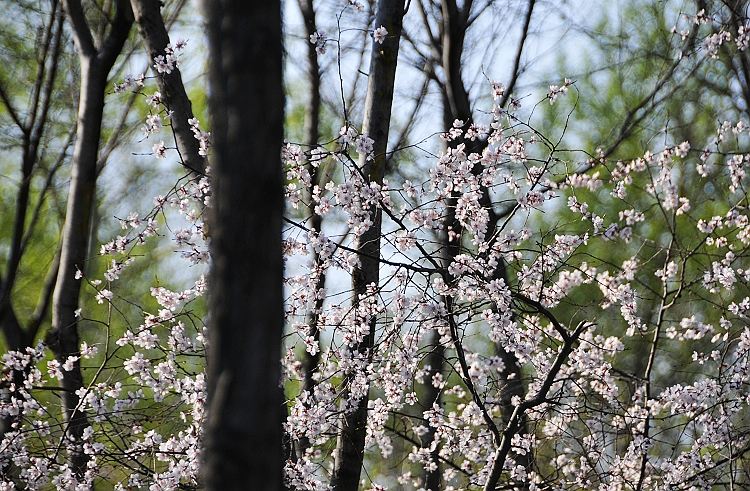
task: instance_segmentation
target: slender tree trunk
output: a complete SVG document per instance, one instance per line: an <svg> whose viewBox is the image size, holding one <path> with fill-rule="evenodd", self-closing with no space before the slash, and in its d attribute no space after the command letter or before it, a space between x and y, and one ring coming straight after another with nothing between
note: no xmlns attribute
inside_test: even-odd
<svg viewBox="0 0 750 491"><path fill-rule="evenodd" d="M442 0L443 29L442 48L442 63L445 74L445 93L452 119L458 119L464 122L465 129L473 122L469 95L461 76L461 59L470 11L459 9L455 0ZM505 349L501 343L495 343L495 352L505 365L500 377L506 382L499 395L503 427L508 425L514 410L512 402L515 397L525 398L525 389L523 385L521 368L515 355ZM483 188L480 204L489 211L489 220L486 235L487 241L494 237L499 219L495 212L488 189ZM521 40L518 47L509 90L514 86L517 79L518 65L535 2L531 0L528 7ZM509 286L509 281L505 264L502 258L491 279L503 279ZM481 152L487 143L483 141L474 143L466 141L467 152ZM516 462L528 469L531 465L531 455L516 455ZM528 433L526 418L523 414L517 422L520 434ZM445 120L446 128L450 128L452 121ZM475 172L481 171L477 166Z"/></svg>
<svg viewBox="0 0 750 491"><path fill-rule="evenodd" d="M283 331L283 269L281 243L283 202L281 156L284 100L282 78L281 17L279 1L249 2L242 0L216 0L205 3L209 38L211 96L210 103L214 139L212 171L211 246L212 259L210 279L209 318L208 417L206 435L204 478L207 490L283 490L282 421L284 413L282 394L279 387L281 342Z"/></svg>
<svg viewBox="0 0 750 491"><path fill-rule="evenodd" d="M91 215L95 197L96 181L96 166L104 104L104 86L107 78L91 60L82 61L80 100L76 143L74 148L72 174L63 233L60 269L53 297L53 333L47 338L61 364L70 356L77 356L80 346L76 314L78 307L81 282L75 278L76 269L84 270L87 259L88 243ZM68 439L72 440L71 463L76 474L84 473L87 458L80 447L83 430L89 425L86 414L78 409L79 401L76 391L84 385L79 362L75 362L72 370L63 372L63 388L62 399Z"/></svg>
<svg viewBox="0 0 750 491"><path fill-rule="evenodd" d="M169 73L156 73L156 79L162 98L163 103L172 114L170 119L178 150L184 166L199 174L203 174L205 170L205 160L199 153L199 144L193 134L188 121L194 117L191 102L185 90L180 70L176 67ZM152 64L157 56L164 55L166 47L171 43L160 8L162 2L158 0L131 0L135 21L149 53L149 58Z"/></svg>
<svg viewBox="0 0 750 491"><path fill-rule="evenodd" d="M359 165L368 181L382 184L384 175L395 77L404 10L404 0L379 0L374 27L384 26L388 34L382 45L373 41L362 133L373 139L373 158L368 161L365 155L360 156ZM334 457L334 471L331 484L335 491L357 491L364 455L368 397L364 397L357 402L354 410L343 415L337 437L337 444ZM360 265L354 269L352 279L355 303L366 294L368 285L378 285L382 211L378 208L373 213L372 226L360 237L358 247ZM376 318L370 321L368 336L352 350L371 358L374 340Z"/></svg>
<svg viewBox="0 0 750 491"><path fill-rule="evenodd" d="M61 54L61 43L64 16L60 4L56 1L52 1L52 8L42 41L34 85L30 105L24 122L16 120L23 135L22 140L21 176L16 199L11 242L4 278L0 278L0 324L9 350L20 350L32 344L35 333L31 326L24 327L16 316L13 308L12 293L17 275L25 249L25 240L33 226L33 222L27 227L27 219L31 194L33 172L39 163L40 142L49 121L48 117ZM8 95L0 85L3 103L8 111L15 114Z"/></svg>
<svg viewBox="0 0 750 491"><path fill-rule="evenodd" d="M307 76L309 84L309 97L308 108L305 120L305 141L306 146L309 152L318 146L320 121L321 103L320 85L321 81L320 68L315 45L307 42ZM319 351L312 355L305 351L302 358L303 372L303 390L312 392L315 385L314 375L319 366L321 353ZM315 298L313 307L307 317L307 324L309 328L311 337L318 343L320 342L319 316L323 306L324 297ZM313 0L298 0L308 38L317 31ZM314 280L314 291L317 292L325 286L325 273L320 267L320 262L318 253L314 251L312 260L317 275ZM310 198L309 214L310 218L310 227L316 234L320 234L322 229L322 217L315 210L315 205ZM311 188L308 194L312 196L314 186L319 185L323 171L319 166L308 163L308 171L311 176ZM302 456L310 444L304 436L300 441L298 447L298 456Z"/></svg>
<svg viewBox="0 0 750 491"><path fill-rule="evenodd" d="M317 147L319 139L320 113L321 109L320 80L320 69L315 44L308 43L307 57L308 61L307 72L310 93L307 112L305 120L305 144L308 151ZM320 354L310 355L306 353L303 360L304 374L303 388L310 391L314 385L312 376L319 363ZM312 0L299 0L300 7L306 27L306 35L309 36L316 32L316 23ZM307 322L313 337L319 341L319 330L317 325L319 311L322 306L322 299L316 299L312 312L308 315ZM322 217L316 213L314 203L310 200L309 212L311 224L310 228L317 234L321 233L322 223ZM311 182L313 187L318 184L321 172L320 166L308 165L308 170L311 176ZM319 290L325 283L325 274L320 274L317 279L315 291ZM314 253L313 260L314 265L318 266L318 254ZM310 197L313 191L311 187L309 193Z"/></svg>
<svg viewBox="0 0 750 491"><path fill-rule="evenodd" d="M11 307L11 294L24 250L23 238L26 232L26 221L31 191L32 175L38 163L40 142L47 124L52 92L54 88L61 51L61 40L63 29L63 14L59 4L53 2L53 8L45 35L37 73L37 79L32 90L32 102L26 122L20 126L24 135L22 139L22 156L20 185L16 198L15 213L12 239L4 283L0 281L0 320L5 315L5 311ZM51 58L48 74L45 74L48 56Z"/></svg>
<svg viewBox="0 0 750 491"><path fill-rule="evenodd" d="M424 384L425 393L423 406L424 410L432 410L434 406L442 406L442 390L433 384L433 377L438 373L443 374L445 362L445 347L440 341L441 335L435 330L431 331L428 343L430 347L430 351L427 356L425 362L430 368ZM435 442L436 432L435 428L428 426L428 431L421 437L421 444L423 448L432 448L431 453L432 462L436 465L434 469L425 468L423 475L423 487L429 491L439 491L442 487L442 475L439 457L439 443ZM448 246L447 235L442 238L446 250Z"/></svg>
<svg viewBox="0 0 750 491"><path fill-rule="evenodd" d="M16 199L13 232L4 282L0 277L0 329L3 333L6 341L6 346L9 351L20 351L33 344L38 328L33 317L24 327L17 317L13 307L12 292L25 249L24 237L28 237L29 230L33 229L33 222L27 227L26 223L29 206L33 173L39 162L40 141L45 132L61 54L61 43L64 16L58 1L53 1L49 22L46 29L39 59L31 106L25 123L20 122L20 128L24 135L22 148L21 179ZM0 418L0 442L18 420L19 416L6 415ZM10 385L11 381L17 387L21 386L26 376L23 372L13 371L12 376L3 381L0 385ZM0 387L0 402L7 403L11 397L10 387ZM3 100L10 112L10 101Z"/></svg>
<svg viewBox="0 0 750 491"><path fill-rule="evenodd" d="M440 44L442 58L441 62L445 76L442 88L443 100L443 126L445 131L451 129L454 119L471 120L471 112L469 98L461 78L461 58L466 30L467 13L462 12L453 0L443 0L441 7L443 24ZM462 228L456 217L456 204L460 194L454 191L446 200L446 215L443 221L445 232L442 238L441 265L446 271L460 251L461 245ZM425 409L432 409L432 404L440 404L441 391L432 384L432 376L443 372L445 360L445 348L440 342L440 336L435 330L430 338L430 343L433 347L426 361L430 368L425 386L426 391L425 400ZM439 465L434 469L424 469L424 487L430 491L437 491L443 488L438 456L439 448L435 441L435 430L431 428L422 438L422 446L433 447L431 454L433 461ZM459 141L450 146L455 147Z"/></svg>
<svg viewBox="0 0 750 491"><path fill-rule="evenodd" d="M117 11L109 33L99 49L95 45L79 0L66 0L64 6L73 29L80 62L81 82L75 146L73 151L71 179L61 246L60 264L52 300L52 329L47 337L47 341L61 364L65 363L69 356L79 356L79 338L76 312L78 308L81 282L75 279L76 269L84 270L86 266L90 225L96 190L97 164L107 78L112 65L121 51L132 24L132 13L128 4L120 0L116 4ZM75 361L71 370L63 371L62 390L63 413L66 426L65 436L68 440L71 468L79 477L85 472L88 456L83 453L82 432L89 424L85 412L80 410L77 390L83 387L83 379L79 361Z"/></svg>
<svg viewBox="0 0 750 491"><path fill-rule="evenodd" d="M446 204L446 214L443 220L444 230L440 238L441 242L440 259L442 268L447 271L449 266L460 252L461 244L461 232L462 228L456 217L456 205L458 197L458 193L453 193L448 198ZM441 389L435 387L432 381L433 377L444 372L446 347L439 341L441 337L437 330L433 330L428 343L431 349L426 359L426 364L430 366L424 387L425 391L425 410L431 410L433 405L441 405ZM434 441L436 433L434 428L430 427L422 438L422 447L432 447L431 456L437 467L431 470L426 468L423 475L425 488L429 491L439 491L442 487L442 479L439 461L439 446ZM446 131L450 128L455 117L451 110L447 97L443 97L443 126Z"/></svg>

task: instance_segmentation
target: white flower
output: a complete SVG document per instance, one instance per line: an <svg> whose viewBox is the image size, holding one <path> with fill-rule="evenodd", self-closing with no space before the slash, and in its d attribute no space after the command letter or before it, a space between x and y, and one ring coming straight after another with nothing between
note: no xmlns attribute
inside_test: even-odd
<svg viewBox="0 0 750 491"><path fill-rule="evenodd" d="M158 158L166 158L166 149L165 145L163 141L161 141L155 144L152 147L154 155Z"/></svg>
<svg viewBox="0 0 750 491"><path fill-rule="evenodd" d="M160 92L156 91L151 96L147 96L147 102L150 106L157 107L162 101L162 96Z"/></svg>
<svg viewBox="0 0 750 491"><path fill-rule="evenodd" d="M161 117L157 114L152 114L146 117L146 123L142 130L145 137L147 137L151 134L157 132L161 128L162 124Z"/></svg>
<svg viewBox="0 0 750 491"><path fill-rule="evenodd" d="M95 298L99 304L103 304L105 300L110 301L113 297L113 292L110 292L112 291L106 289L102 289L102 290L98 292Z"/></svg>
<svg viewBox="0 0 750 491"><path fill-rule="evenodd" d="M373 35L374 41L379 44L382 44L388 34L386 28L381 25L381 26L374 30Z"/></svg>
<svg viewBox="0 0 750 491"><path fill-rule="evenodd" d="M496 81L491 82L493 100L498 100L504 96L506 88L503 84Z"/></svg>
<svg viewBox="0 0 750 491"><path fill-rule="evenodd" d="M68 356L68 357L65 362L62 366L63 370L70 372L74 367L79 358L76 356Z"/></svg>
<svg viewBox="0 0 750 491"><path fill-rule="evenodd" d="M323 55L326 51L325 45L326 41L325 32L321 30L315 32L309 36L309 40L311 44L315 45L315 48L318 55Z"/></svg>
<svg viewBox="0 0 750 491"><path fill-rule="evenodd" d="M81 357L87 359L97 354L98 350L99 349L95 346L90 346L85 342L83 342L80 347L80 349Z"/></svg>
<svg viewBox="0 0 750 491"><path fill-rule="evenodd" d="M92 427L90 426L89 426L85 428L82 434L82 438L83 440L87 440L90 439L94 432Z"/></svg>
<svg viewBox="0 0 750 491"><path fill-rule="evenodd" d="M554 85L550 85L548 94L547 94L550 104L554 104L555 100L561 95L567 93L568 87L574 83L571 80L566 78L561 86Z"/></svg>
<svg viewBox="0 0 750 491"><path fill-rule="evenodd" d="M153 66L159 74L170 74L178 65L178 61L176 56L175 49L171 45L167 45L163 55L159 55L155 57ZM184 47L184 43L181 43L179 50Z"/></svg>
<svg viewBox="0 0 750 491"><path fill-rule="evenodd" d="M49 376L56 379L61 380L63 379L63 374L60 368L60 364L58 360L54 359L47 362L47 368Z"/></svg>
<svg viewBox="0 0 750 491"><path fill-rule="evenodd" d="M355 148L358 154L363 155L370 154L373 150L373 144L374 144L373 140L366 135L362 135L356 138L355 144Z"/></svg>

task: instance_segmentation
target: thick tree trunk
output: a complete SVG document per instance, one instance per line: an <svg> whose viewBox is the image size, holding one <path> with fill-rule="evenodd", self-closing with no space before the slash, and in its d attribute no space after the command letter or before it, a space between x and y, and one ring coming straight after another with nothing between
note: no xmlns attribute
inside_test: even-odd
<svg viewBox="0 0 750 491"><path fill-rule="evenodd" d="M359 165L368 181L382 184L384 175L396 70L404 9L404 0L379 0L374 27L384 26L388 34L382 44L373 41L362 133L373 139L373 158L369 161L364 155L360 157ZM362 397L353 411L345 413L341 419L334 459L334 471L331 484L335 491L356 491L358 486L364 455L368 397ZM354 269L352 279L355 304L360 296L366 295L368 284L378 285L382 211L378 208L373 213L373 225L359 238L360 265ZM359 354L371 357L375 333L375 318L370 321L369 335L354 348Z"/></svg>
<svg viewBox="0 0 750 491"><path fill-rule="evenodd" d="M191 102L185 90L180 70L176 67L169 73L156 73L156 79L162 98L163 103L172 114L170 121L179 153L184 165L196 173L201 174L205 173L205 160L199 153L199 144L193 134L188 121L194 117ZM166 47L171 43L160 8L161 0L131 0L131 4L138 29L146 45L152 65L156 56L164 55Z"/></svg>
<svg viewBox="0 0 750 491"><path fill-rule="evenodd" d="M281 247L283 202L281 156L284 102L282 76L281 21L279 1L249 2L242 0L217 0L206 3L209 39L211 95L210 102L213 136L211 235L211 263L209 310L210 345L208 375L209 404L206 437L204 477L207 490L282 490L282 420L284 412L280 388L280 357L284 318L282 290L283 268Z"/></svg>

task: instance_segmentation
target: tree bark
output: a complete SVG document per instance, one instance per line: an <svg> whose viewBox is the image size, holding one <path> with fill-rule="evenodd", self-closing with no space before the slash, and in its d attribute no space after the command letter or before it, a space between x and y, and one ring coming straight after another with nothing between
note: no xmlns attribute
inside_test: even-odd
<svg viewBox="0 0 750 491"><path fill-rule="evenodd" d="M307 42L307 76L309 84L309 97L308 108L305 120L305 143L307 150L311 151L318 146L321 108L321 95L320 91L321 79L320 68L315 45ZM307 168L311 178L311 189L309 189L310 204L309 209L310 227L318 236L322 230L322 218L315 210L315 205L312 200L313 188L319 184L323 172L319 165L314 165L308 160ZM312 355L305 351L302 358L303 374L303 390L313 393L315 384L314 375L320 363L321 352ZM322 309L324 297L315 298L312 310L308 313L306 322L309 327L310 336L318 343L320 342L320 329L318 325L320 313ZM299 5L303 18L307 37L313 35L317 30L313 0L299 0ZM313 291L317 292L324 288L326 275L319 267L320 260L317 252L313 252L312 261L317 274ZM309 441L303 437L298 444L297 455L301 457L309 446Z"/></svg>
<svg viewBox="0 0 750 491"><path fill-rule="evenodd" d="M74 149L72 174L63 237L60 269L53 298L53 330L50 343L60 363L65 363L68 356L77 356L80 344L75 312L78 308L81 281L75 279L76 268L84 271L87 256L90 220L94 199L96 183L96 162L104 104L104 89L99 71L93 63L81 63L81 87L77 139ZM76 361L72 370L64 372L62 383L63 389L62 398L68 437L73 441L72 446L77 447L84 429L89 425L85 412L78 410L79 399L75 391L84 386L80 366ZM76 474L84 473L87 457L77 448L73 448L71 462Z"/></svg>
<svg viewBox="0 0 750 491"><path fill-rule="evenodd" d="M368 89L365 104L362 133L373 139L373 158L369 161L365 155L360 155L359 165L368 181L382 184L387 159L386 155L393 98L395 77L404 10L404 0L379 0L375 21L375 28L385 26L388 35L381 45L373 40L368 83ZM358 486L364 455L368 397L364 397L358 401L354 410L343 415L337 437L337 444L334 457L334 469L331 484L334 491L356 491ZM366 295L368 284L379 284L380 250L382 211L378 208L373 213L373 225L360 237L358 247L360 264L353 270L352 281L355 306L360 296ZM352 349L361 355L372 356L375 332L375 318L370 323L368 336Z"/></svg>
<svg viewBox="0 0 750 491"><path fill-rule="evenodd" d="M78 320L75 313L78 308L81 282L75 279L76 268L84 271L87 259L89 231L96 190L97 163L106 88L108 75L127 38L132 22L132 14L129 4L123 0L116 1L116 13L110 32L99 49L95 45L80 2L75 0L66 0L63 5L73 29L74 37L79 54L81 77L76 137L72 160L72 172L61 246L60 264L53 295L52 310L52 329L46 339L61 364L70 356L79 356ZM85 471L88 458L82 451L82 432L89 424L86 415L79 407L79 398L76 391L84 386L80 363L76 360L71 371L63 371L62 388L62 403L72 471L81 476Z"/></svg>
<svg viewBox="0 0 750 491"><path fill-rule="evenodd" d="M440 341L441 337L437 330L432 330L428 343L431 349L426 358L425 363L430 366L424 386L425 390L424 405L425 410L432 410L433 405L442 405L442 390L433 385L433 377L444 372L446 362L445 357L446 348ZM454 192L447 198L446 207L446 214L443 220L444 229L440 239L441 243L440 258L441 267L446 271L460 252L462 228L456 217L455 213L458 194ZM423 475L425 489L429 491L439 491L442 487L442 477L439 462L439 446L434 441L436 434L435 428L429 427L421 439L422 446L427 448L435 446L431 452L431 459L438 466L434 469L425 469ZM446 131L450 129L455 118L448 101L448 97L443 96L443 126ZM455 143L446 147L448 148L455 147ZM458 234L458 236L452 236L451 232Z"/></svg>
<svg viewBox="0 0 750 491"><path fill-rule="evenodd" d="M280 381L280 358L284 319L283 310L282 214L283 208L281 153L284 109L280 1L248 2L241 0L216 0L206 3L210 61L210 102L213 136L211 235L211 263L209 309L208 414L203 475L207 490L283 490L282 423L284 412Z"/></svg>
<svg viewBox="0 0 750 491"><path fill-rule="evenodd" d="M201 175L205 173L205 160L199 153L199 144L193 134L188 121L194 117L191 102L185 90L180 70L176 67L169 73L155 73L158 86L165 106L172 114L170 120L178 151L184 165L194 172ZM137 26L147 48L150 60L153 65L155 57L164 54L166 46L170 45L170 40L160 8L161 0L131 0L131 4Z"/></svg>

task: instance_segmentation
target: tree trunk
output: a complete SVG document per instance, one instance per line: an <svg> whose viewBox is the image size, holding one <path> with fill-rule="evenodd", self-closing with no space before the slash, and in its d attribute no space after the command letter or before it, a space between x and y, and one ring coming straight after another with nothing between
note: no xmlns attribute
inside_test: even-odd
<svg viewBox="0 0 750 491"><path fill-rule="evenodd" d="M456 204L459 196L457 192L453 192L446 200L446 214L443 220L443 230L440 239L441 243L440 258L441 268L447 271L454 260L460 253L462 228L456 217ZM446 363L445 358L446 347L439 341L441 337L437 330L433 330L427 343L431 348L425 360L426 364L430 366L424 386L425 394L423 407L427 410L432 410L433 404L442 405L442 391L433 385L432 380L434 375L444 373ZM428 426L428 430L421 439L422 446L426 448L434 446L431 455L433 462L438 466L433 470L425 469L423 475L425 489L429 491L439 491L442 487L442 477L439 462L439 445L434 443L436 433L434 428ZM450 129L455 118L446 95L448 91L443 91L442 109L443 125L446 132ZM445 150L456 147L457 142L445 146Z"/></svg>
<svg viewBox="0 0 750 491"><path fill-rule="evenodd" d="M382 184L386 161L386 155L393 97L395 77L404 10L404 0L379 0L374 27L385 26L388 35L381 45L373 40L362 133L373 139L373 158L369 161L365 155L360 155L359 165L368 181ZM334 491L356 491L358 486L364 455L368 397L364 397L357 402L354 410L343 415L337 437L337 444L334 457L334 470L331 483ZM354 269L352 277L355 306L360 296L366 295L368 284L378 285L382 211L378 208L373 213L372 226L360 237L358 247L360 265ZM352 350L371 358L375 332L375 318L370 323L368 336Z"/></svg>
<svg viewBox="0 0 750 491"><path fill-rule="evenodd" d="M464 4L461 9L455 0L441 0L441 17L440 36L433 39L434 50L440 55L432 62L442 67L443 78L432 77L441 89L443 101L443 125L446 130L451 128L454 120L463 120L463 129L469 128L473 120L469 94L462 80L462 57L464 43L471 16L471 3ZM505 369L500 375L505 384L500 395L501 417L503 428L509 423L513 410L512 401L515 395L523 399L525 394L520 368L515 356L498 343L495 347L495 352L504 361ZM445 269L460 251L461 226L455 218L455 206L460 195L454 191L448 198L446 205L447 212L444 222L446 229L450 228L459 238L444 243L441 260ZM445 348L438 345L439 336L434 332L428 344L433 347L426 360L426 364L430 365L424 396L425 406L440 402L440 391L432 387L429 378L442 370ZM528 32L531 15L535 4L534 0L529 1L520 41L517 48L508 91L500 105L504 106L508 102L508 97L518 78L521 54ZM493 238L499 218L494 210L488 190L482 186L481 205L489 211L490 216L486 238ZM424 486L431 491L439 491L441 484L440 468L432 470L426 468L423 473ZM462 143L466 144L466 152L481 153L487 144L486 140L474 142L460 139L453 142L452 147ZM431 453L433 460L437 461L440 449L433 442L435 436L434 431L429 431L421 438L423 448L435 447ZM503 279L508 283L506 268L502 258L491 279ZM528 454L517 456L516 461L527 469L531 467L531 460ZM521 433L527 433L526 419L523 415L519 421ZM478 173L482 168L477 166L473 172Z"/></svg>
<svg viewBox="0 0 750 491"><path fill-rule="evenodd" d="M78 308L81 282L75 278L76 269L85 270L91 214L95 196L97 158L104 104L104 95L106 78L91 60L81 61L81 83L77 129L77 138L74 149L72 173L62 240L60 268L53 297L52 322L53 329L48 340L60 364L65 363L68 356L78 356L80 343L75 312ZM63 371L62 400L68 438L72 440L71 463L74 471L80 475L85 471L87 457L82 451L82 432L89 425L85 412L78 410L79 398L75 391L84 386L79 362L75 362L72 371Z"/></svg>
<svg viewBox="0 0 750 491"><path fill-rule="evenodd" d="M305 144L309 152L318 146L321 108L321 96L320 92L321 76L315 44L307 43L307 76L309 84L310 97L305 122ZM302 358L303 374L303 390L310 392L314 391L315 381L313 377L319 366L321 355L320 351L313 355L305 351ZM323 296L315 299L312 310L308 313L306 322L309 327L311 337L318 343L320 342L319 316L323 306ZM317 31L313 0L298 0L308 38ZM314 291L318 293L325 285L326 272L319 269L320 260L317 252L313 252L312 261L318 275L315 279ZM310 227L316 234L320 234L322 229L322 217L315 210L315 205L310 198ZM314 186L319 185L323 172L320 166L309 163L307 167L311 177L312 185L308 197L312 196ZM301 457L309 446L309 441L304 436L298 444L297 455Z"/></svg>
<svg viewBox="0 0 750 491"><path fill-rule="evenodd" d="M108 73L122 49L132 23L132 13L128 5L121 0L116 3L117 11L109 33L99 49L94 45L93 38L79 1L67 0L64 6L73 30L80 61L81 82L75 146L73 151L71 180L62 237L60 263L52 300L52 329L46 339L61 364L65 363L69 356L79 356L79 339L76 312L78 308L81 282L75 279L76 269L85 270L92 211L95 198L98 154ZM63 371L62 392L63 414L66 426L71 468L79 477L85 472L88 456L83 453L81 437L84 429L89 425L85 412L80 411L77 390L83 387L83 379L79 361L75 361L70 371Z"/></svg>
<svg viewBox="0 0 750 491"><path fill-rule="evenodd" d="M241 0L218 0L206 3L210 61L210 106L214 139L212 171L211 246L212 260L210 278L209 316L208 417L206 433L204 478L207 490L282 490L282 421L284 413L280 381L280 358L284 319L282 290L283 268L281 243L283 202L281 156L284 100L282 78L281 20L280 1L248 2Z"/></svg>

